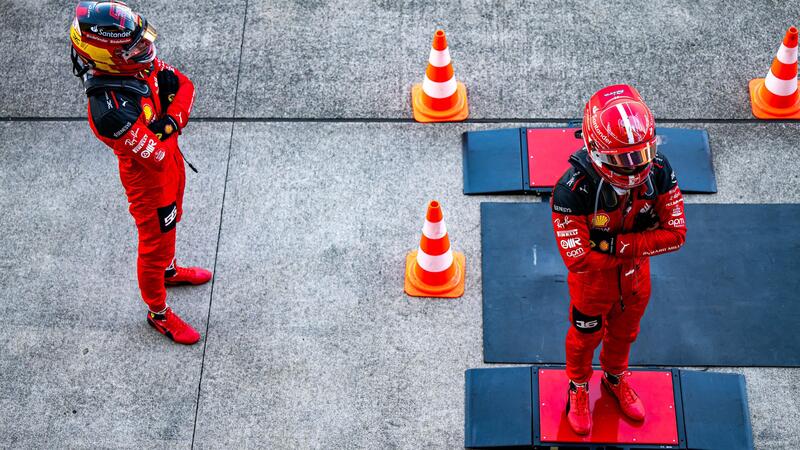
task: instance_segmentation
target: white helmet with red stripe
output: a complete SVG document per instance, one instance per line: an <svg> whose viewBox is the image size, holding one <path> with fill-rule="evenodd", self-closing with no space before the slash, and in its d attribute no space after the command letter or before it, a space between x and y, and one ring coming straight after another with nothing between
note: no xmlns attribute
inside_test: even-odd
<svg viewBox="0 0 800 450"><path fill-rule="evenodd" d="M656 157L657 139L654 120L652 113L642 100L636 89L628 85L612 85L604 88L596 92L585 106L582 129L583 139L593 164L601 176L615 187L622 189L630 189L644 183L649 174L652 160Z"/></svg>

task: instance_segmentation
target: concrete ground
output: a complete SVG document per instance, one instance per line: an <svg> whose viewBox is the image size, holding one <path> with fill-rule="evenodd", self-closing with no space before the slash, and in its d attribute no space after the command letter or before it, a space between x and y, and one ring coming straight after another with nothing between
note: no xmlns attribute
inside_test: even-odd
<svg viewBox="0 0 800 450"><path fill-rule="evenodd" d="M785 29L800 17L796 2L656 1L634 7L622 1L257 1L165 0L130 3L159 28L159 54L193 78L198 91L195 119L182 138L185 154L201 171L188 176L185 217L179 228L178 251L182 261L216 269L213 285L171 290L170 303L205 336L196 347L174 346L146 326L135 280L135 235L112 153L93 137L85 121L86 100L70 71L67 31L75 1L0 1L0 56L6 62L0 99L0 345L0 447L275 448L460 448L463 444L463 371L482 364L479 202L485 201L537 201L530 197L462 195L460 134L469 130L549 124L577 116L588 95L605 84L628 81L638 87L664 126L704 127L709 130L719 189L715 196L689 196L688 202L799 203L797 124L752 121L746 86L748 79L765 74ZM442 200L453 245L467 255L467 291L461 300L410 299L402 291L404 257L418 242L426 200ZM800 448L800 369L756 368L712 368L746 374L754 437L758 449ZM456 73L469 89L472 123L423 125L410 122L409 87L422 79L431 34L438 24L448 32Z"/></svg>

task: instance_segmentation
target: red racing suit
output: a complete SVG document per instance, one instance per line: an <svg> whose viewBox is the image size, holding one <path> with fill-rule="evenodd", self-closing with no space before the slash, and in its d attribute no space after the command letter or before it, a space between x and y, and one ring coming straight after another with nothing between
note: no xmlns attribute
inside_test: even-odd
<svg viewBox="0 0 800 450"><path fill-rule="evenodd" d="M166 306L165 275L169 275L174 263L176 225L181 219L185 177L184 161L178 145L180 130L187 124L193 104L195 92L192 82L176 69L156 59L151 70L139 77L92 77L84 81L88 98L88 120L96 136L113 150L118 159L120 178L130 204L129 210L135 221L138 233L137 276L142 297L152 312L162 311ZM168 133L157 134L159 130L151 130L155 122L168 116L172 118L178 129Z"/></svg>
<svg viewBox="0 0 800 450"><path fill-rule="evenodd" d="M620 195L597 174L588 158L584 148L570 157L571 166L554 187L551 203L555 237L562 258L568 269L568 284L570 296L570 325L566 338L566 365L569 378L579 384L591 379L594 350L603 342L600 360L603 370L618 375L627 369L630 347L638 335L640 320L646 308L651 292L649 257L679 249L685 241L686 227L682 195L671 167L664 155L658 155L653 161L652 171L645 183ZM608 241L598 244L605 236L614 238L613 246L608 247Z"/></svg>

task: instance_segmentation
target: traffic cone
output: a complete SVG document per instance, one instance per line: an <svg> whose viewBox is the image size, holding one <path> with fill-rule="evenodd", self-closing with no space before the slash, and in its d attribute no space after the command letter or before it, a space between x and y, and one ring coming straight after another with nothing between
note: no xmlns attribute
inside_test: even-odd
<svg viewBox="0 0 800 450"><path fill-rule="evenodd" d="M412 89L412 104L415 121L426 123L433 122L463 121L468 117L468 105L466 89L463 83L456 81L444 30L437 30L434 35L427 68L423 83L414 85Z"/></svg>
<svg viewBox="0 0 800 450"><path fill-rule="evenodd" d="M754 79L750 81L749 86L753 116L762 119L800 119L800 94L798 90L798 29L792 25L788 30L773 62L769 72L765 78Z"/></svg>
<svg viewBox="0 0 800 450"><path fill-rule="evenodd" d="M423 228L419 249L408 254L406 260L405 291L409 295L419 297L431 297L454 298L462 296L464 291L465 275L465 257L463 253L452 251L439 202L434 200L429 202L426 217Z"/></svg>

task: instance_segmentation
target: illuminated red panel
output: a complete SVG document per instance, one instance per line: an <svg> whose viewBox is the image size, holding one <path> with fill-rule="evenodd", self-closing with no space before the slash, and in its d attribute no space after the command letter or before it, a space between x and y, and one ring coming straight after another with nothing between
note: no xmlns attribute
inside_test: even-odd
<svg viewBox="0 0 800 450"><path fill-rule="evenodd" d="M568 157L583 146L583 140L575 137L575 133L580 128L541 128L537 129L529 128L527 132L527 141L529 176L529 187L553 187L569 166Z"/></svg>
<svg viewBox="0 0 800 450"><path fill-rule="evenodd" d="M540 438L542 442L577 443L638 444L678 445L678 438L672 378L672 373L664 371L632 371L629 380L645 405L647 413L645 420L640 423L632 421L622 416L616 401L600 384L602 371L596 370L590 382L589 388L593 425L591 434L587 436L580 436L574 433L568 424L565 412L568 379L563 369L539 369L539 388Z"/></svg>

